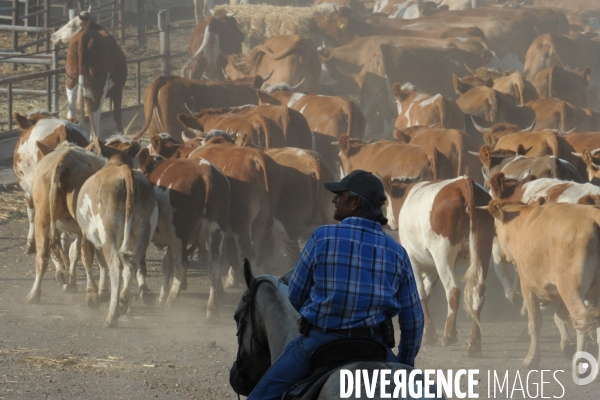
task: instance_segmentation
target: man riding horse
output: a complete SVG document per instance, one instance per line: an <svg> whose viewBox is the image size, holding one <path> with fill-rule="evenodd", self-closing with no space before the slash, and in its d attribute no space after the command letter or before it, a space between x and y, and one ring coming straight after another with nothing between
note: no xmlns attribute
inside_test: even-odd
<svg viewBox="0 0 600 400"><path fill-rule="evenodd" d="M424 318L410 261L404 248L382 230L382 226L388 223L381 209L386 199L383 186L379 179L367 171L355 170L339 182L326 183L325 188L337 195L332 199L335 206L334 217L341 224L320 226L308 240L290 279L288 293L289 302L301 316L299 326L300 335L290 341L250 394L249 400L281 399L282 395L296 382L311 376L311 357L314 351L328 343L350 338L370 339L386 345L387 355L383 361L405 364L412 367L420 348L424 322ZM397 357L391 350L394 346L393 326L390 319L398 314L401 334Z"/></svg>

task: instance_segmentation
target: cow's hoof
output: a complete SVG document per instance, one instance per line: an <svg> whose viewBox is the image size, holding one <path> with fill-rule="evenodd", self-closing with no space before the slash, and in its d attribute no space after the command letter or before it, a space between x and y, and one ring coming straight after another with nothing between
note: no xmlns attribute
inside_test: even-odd
<svg viewBox="0 0 600 400"><path fill-rule="evenodd" d="M457 343L458 341L458 339L456 335L452 335L450 336L444 336L442 341L444 346L452 345Z"/></svg>
<svg viewBox="0 0 600 400"><path fill-rule="evenodd" d="M129 305L127 300L120 298L119 301L118 305L119 309L119 314L122 316L126 315L129 309Z"/></svg>
<svg viewBox="0 0 600 400"><path fill-rule="evenodd" d="M569 341L561 345L561 350L563 354L566 359L571 360L573 357L576 351L576 344L572 342Z"/></svg>
<svg viewBox="0 0 600 400"><path fill-rule="evenodd" d="M41 301L41 293L37 293L35 294L29 294L26 299L26 303L30 305L37 304L39 304Z"/></svg>
<svg viewBox="0 0 600 400"><path fill-rule="evenodd" d="M155 294L148 291L142 291L141 293L140 291L140 296L144 304L151 307L156 305L156 296Z"/></svg>
<svg viewBox="0 0 600 400"><path fill-rule="evenodd" d="M35 242L31 242L26 244L25 254L35 254L36 252L36 246Z"/></svg>
<svg viewBox="0 0 600 400"><path fill-rule="evenodd" d="M55 277L56 281L60 284L65 285L71 284L72 280L72 278L68 271L64 270L56 270L55 273Z"/></svg>
<svg viewBox="0 0 600 400"><path fill-rule="evenodd" d="M227 278L223 286L224 286L225 289L234 289L241 285L238 279L233 274L229 273Z"/></svg>
<svg viewBox="0 0 600 400"><path fill-rule="evenodd" d="M431 326L430 327L426 327L424 331L422 342L423 345L432 345L436 344L438 340L438 336L435 331L435 327Z"/></svg>
<svg viewBox="0 0 600 400"><path fill-rule="evenodd" d="M481 342L469 341L467 349L467 356L471 358L480 358L482 357L482 353Z"/></svg>
<svg viewBox="0 0 600 400"><path fill-rule="evenodd" d="M523 362L523 367L527 369L534 370L535 370L539 369L540 361L537 357L536 359L525 359Z"/></svg>
<svg viewBox="0 0 600 400"><path fill-rule="evenodd" d="M188 289L188 286L187 279L185 279L181 282L180 289L180 290L184 291Z"/></svg>
<svg viewBox="0 0 600 400"><path fill-rule="evenodd" d="M106 320L103 325L104 328L117 328L118 326L118 322L117 320L113 321Z"/></svg>
<svg viewBox="0 0 600 400"><path fill-rule="evenodd" d="M66 284L63 285L63 291L66 293L73 293L77 292L77 287L75 283L73 281L72 283Z"/></svg>
<svg viewBox="0 0 600 400"><path fill-rule="evenodd" d="M219 315L218 311L208 311L207 314L207 319L206 317L207 322L213 324L218 322L219 320Z"/></svg>
<svg viewBox="0 0 600 400"><path fill-rule="evenodd" d="M88 293L86 296L86 301L88 308L95 310L99 308L99 303L100 305L98 294L96 293Z"/></svg>
<svg viewBox="0 0 600 400"><path fill-rule="evenodd" d="M100 290L98 294L99 299L101 303L104 303L109 302L110 298L110 292L107 290Z"/></svg>

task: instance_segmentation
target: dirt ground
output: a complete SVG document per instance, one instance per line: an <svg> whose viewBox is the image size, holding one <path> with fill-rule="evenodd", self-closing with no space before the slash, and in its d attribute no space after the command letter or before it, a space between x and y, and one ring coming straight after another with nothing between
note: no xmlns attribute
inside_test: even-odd
<svg viewBox="0 0 600 400"><path fill-rule="evenodd" d="M109 399L118 398L141 399L156 398L169 399L224 399L236 396L228 382L228 371L236 356L236 331L233 314L242 290L228 291L227 304L222 308L220 321L211 325L206 322L205 313L209 282L203 269L189 269L189 287L175 308L167 311L160 307L147 307L139 299L133 300L133 316L130 320L120 319L118 329L101 328L107 313L106 303L97 311L89 310L85 304L85 271L80 266L77 280L79 289L78 293L64 293L54 280L53 268L46 274L42 289L42 304L31 306L25 305L25 298L34 281L34 256L24 254L27 229L26 218L20 192L0 193L0 366L0 399L81 398ZM531 373L527 383L527 371L518 369L529 345L518 340L524 324L517 310L501 296L497 279L490 273L487 284L487 297L483 315L484 358L468 359L465 352L470 322L463 311L459 316L459 344L446 347L439 344L422 348L416 361L418 368L452 369L471 368L478 369L480 398L488 398L488 370L493 378L494 370L502 382L508 370L508 387L517 389L511 394L496 387L496 398L531 398L540 390L541 371ZM553 325L550 311L546 311L541 342L543 357L540 368L545 370L543 396L570 399L597 399L598 383L580 387L572 383L570 362L560 354L558 332ZM150 287L155 292L159 290L161 253L151 246L148 258ZM439 286L431 303L440 337L446 311L442 290ZM520 391L517 372L521 379L524 392Z"/></svg>

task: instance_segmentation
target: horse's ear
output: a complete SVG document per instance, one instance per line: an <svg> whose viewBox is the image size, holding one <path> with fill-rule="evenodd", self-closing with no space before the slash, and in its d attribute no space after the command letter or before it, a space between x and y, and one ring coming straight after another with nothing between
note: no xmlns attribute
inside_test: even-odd
<svg viewBox="0 0 600 400"><path fill-rule="evenodd" d="M248 259L246 258L245 257L243 268L245 281L248 289L249 289L254 285L255 281L255 279L252 273L251 265Z"/></svg>

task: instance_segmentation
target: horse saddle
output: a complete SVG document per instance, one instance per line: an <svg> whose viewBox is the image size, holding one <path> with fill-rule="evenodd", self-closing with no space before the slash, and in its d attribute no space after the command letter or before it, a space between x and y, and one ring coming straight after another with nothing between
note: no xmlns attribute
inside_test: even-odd
<svg viewBox="0 0 600 400"><path fill-rule="evenodd" d="M317 399L319 393L331 374L336 371L341 365L359 361L385 361L387 357L387 347L381 343L374 340L354 338L348 338L333 341L325 344L313 351L310 362L312 373L310 377L302 381L298 382L283 395L282 400L313 400Z"/></svg>

